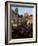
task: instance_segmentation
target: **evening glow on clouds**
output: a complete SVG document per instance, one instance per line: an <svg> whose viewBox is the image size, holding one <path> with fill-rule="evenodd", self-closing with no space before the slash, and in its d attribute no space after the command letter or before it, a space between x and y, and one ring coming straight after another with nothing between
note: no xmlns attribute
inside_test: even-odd
<svg viewBox="0 0 38 46"><path fill-rule="evenodd" d="M12 10L15 11L15 8L18 8L18 13L19 15L23 15L25 13L32 14L32 8L28 7L11 7Z"/></svg>

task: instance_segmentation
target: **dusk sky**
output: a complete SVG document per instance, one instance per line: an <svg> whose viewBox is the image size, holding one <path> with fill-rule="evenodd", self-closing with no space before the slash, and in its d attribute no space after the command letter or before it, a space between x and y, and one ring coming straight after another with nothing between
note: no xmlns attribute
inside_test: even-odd
<svg viewBox="0 0 38 46"><path fill-rule="evenodd" d="M23 14L27 12L27 13L32 14L32 8L26 7L11 7L11 9L15 11L15 8L18 8L18 11L19 15Z"/></svg>

